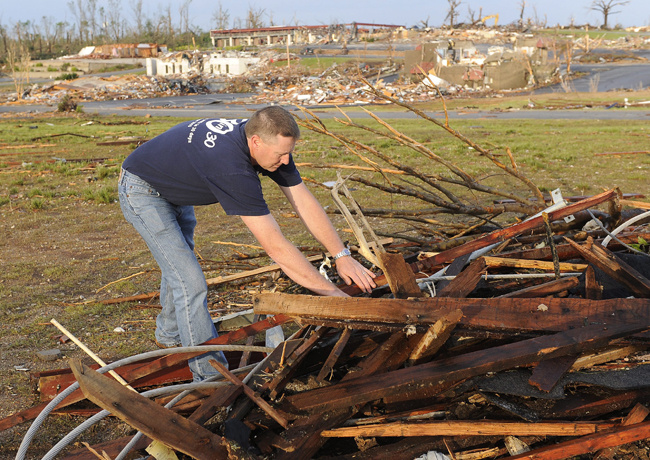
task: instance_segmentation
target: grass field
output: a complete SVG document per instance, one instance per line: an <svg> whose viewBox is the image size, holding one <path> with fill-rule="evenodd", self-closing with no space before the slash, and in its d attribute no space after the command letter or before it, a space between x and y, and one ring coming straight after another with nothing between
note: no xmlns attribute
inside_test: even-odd
<svg viewBox="0 0 650 460"><path fill-rule="evenodd" d="M47 323L56 318L106 361L153 349L153 324L156 308L137 308L132 304L102 305L99 300L158 290L159 274L143 242L123 218L117 202L116 182L121 162L135 146L138 139L149 139L183 120L164 117L141 118L50 115L0 118L0 299L2 363L0 369L3 391L0 397L0 418L35 403L26 372L66 367L65 361L43 362L35 357L38 351L59 347L67 357L82 357L76 346L59 344L56 330ZM452 127L509 163L505 150L510 147L519 168L545 192L560 187L564 195L592 194L617 186L625 193L650 193L650 155L636 152L649 150L650 130L647 120L633 121L498 120L488 118L452 122ZM433 124L414 120L388 120L396 130L407 134L444 158L494 186L524 194L529 193L458 140ZM214 243L220 241L256 244L238 218L225 216L218 206L197 208L197 253L204 259L207 277L230 273L227 264L237 253L230 247ZM327 126L427 173L448 174L447 169L392 141L361 130L340 126L335 120L325 120ZM296 162L359 165L361 160L331 139L304 130L295 152ZM285 233L298 245L315 245L291 211L282 194L265 183L265 192L269 205ZM384 194L355 184L353 193L362 206L415 210L425 204L401 196ZM335 208L326 188L318 185L337 178L334 169L302 168L301 172L320 201L331 209ZM0 434L0 458L6 458L16 448L27 425ZM374 218L370 219L376 230L413 231L412 226L402 221ZM62 429L67 433L69 421L56 421L35 441L42 446L50 445L50 437ZM524 105L528 98L484 100L500 107ZM577 95L554 95L563 104L586 102ZM453 101L460 107L485 107L482 100ZM490 196L465 196L468 201L490 202ZM334 215L335 224L348 239L343 220ZM88 439L102 439L102 427L88 434ZM246 293L258 287L242 285L234 288ZM268 264L268 259L258 259L258 265ZM113 332L119 326L126 332ZM648 96L633 94L640 100ZM230 285L219 289L232 290Z"/></svg>

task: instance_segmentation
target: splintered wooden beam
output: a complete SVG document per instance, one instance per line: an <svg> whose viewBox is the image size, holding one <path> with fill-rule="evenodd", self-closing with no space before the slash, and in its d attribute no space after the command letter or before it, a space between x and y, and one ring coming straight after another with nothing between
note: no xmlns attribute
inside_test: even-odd
<svg viewBox="0 0 650 460"><path fill-rule="evenodd" d="M461 310L456 310L444 316L431 326L423 336L414 349L409 357L409 364L415 364L424 360L434 355L447 340L451 334L457 323L461 320L463 314Z"/></svg>
<svg viewBox="0 0 650 460"><path fill-rule="evenodd" d="M336 343L333 348L316 378L317 381L323 382L331 373L338 359L343 351L349 340L351 336L352 330L348 328L344 328L341 335Z"/></svg>
<svg viewBox="0 0 650 460"><path fill-rule="evenodd" d="M431 394L435 394L446 385L489 372L497 372L521 366L529 366L540 360L573 354L602 347L612 340L646 330L650 327L650 323L638 324L604 326L600 325L571 330L477 351L454 357L435 361L364 378L356 378L327 387L308 391L287 397L288 404L296 410L320 411L369 402L398 394L406 395L417 392L420 397L424 388Z"/></svg>
<svg viewBox="0 0 650 460"><path fill-rule="evenodd" d="M471 420L473 421L441 421L419 422L398 422L350 427L345 427L323 431L321 436L328 437L401 437L424 436L524 436L581 436L596 433L618 426L618 424L611 422L574 422L550 421L530 423L526 422L498 421Z"/></svg>
<svg viewBox="0 0 650 460"><path fill-rule="evenodd" d="M522 454L509 457L509 460L562 460L576 456L595 452L601 449L618 446L646 439L650 437L650 422L646 422L638 424L625 426L604 432L588 435L530 451Z"/></svg>
<svg viewBox="0 0 650 460"><path fill-rule="evenodd" d="M119 383L97 372L82 364L80 360L71 360L70 365L86 398L106 410L149 437L197 459L229 459L230 447L224 439L199 425L186 419L138 394L126 388Z"/></svg>
<svg viewBox="0 0 650 460"><path fill-rule="evenodd" d="M538 285L511 292L497 297L498 298L539 298L549 296L577 287L580 283L578 277L565 277L567 278L562 278Z"/></svg>
<svg viewBox="0 0 650 460"><path fill-rule="evenodd" d="M396 298L422 297L423 295L415 279L414 273L404 260L403 255L384 252L378 252L377 258L391 290Z"/></svg>
<svg viewBox="0 0 650 460"><path fill-rule="evenodd" d="M569 239L565 238L567 242L577 250L578 250L584 259L598 267L608 275L626 286L635 296L643 298L650 298L650 280L644 277L644 276L613 253L599 244L594 242L590 237L585 245L580 245Z"/></svg>
<svg viewBox="0 0 650 460"><path fill-rule="evenodd" d="M621 424L623 426L628 426L640 423L644 421L650 412L647 407L641 404L637 404L628 414L627 416L622 419ZM599 451L594 456L594 460L599 460L612 459L617 450L617 447L609 447Z"/></svg>
<svg viewBox="0 0 650 460"><path fill-rule="evenodd" d="M540 215L507 228L498 230L454 248L441 252L438 254L415 263L412 267L415 273L423 269L435 267L441 264L449 262L460 256L467 254L513 237L517 236L544 225L543 217ZM578 212L608 201L617 197L617 190L612 189L557 210L547 213L550 221L558 220Z"/></svg>
<svg viewBox="0 0 650 460"><path fill-rule="evenodd" d="M263 399L252 389L245 384L233 374L222 364L213 359L208 362L225 377L225 378L236 386L241 388L246 396L252 400L255 404L284 428L286 429L288 425L288 421L273 408L268 402Z"/></svg>
<svg viewBox="0 0 650 460"><path fill-rule="evenodd" d="M612 325L625 323L650 324L650 299L611 299L598 301L575 298L500 298L484 299L480 298L462 299L443 297L416 299L387 299L330 297L284 294L257 294L253 300L255 313L264 314L281 314L298 318L307 323L312 319L325 320L355 321L359 323L356 327L363 328L362 322L425 325L430 325L455 310L462 310L464 315L457 325L480 329L515 331L519 332L548 331L556 332L581 327L585 324L595 324Z"/></svg>
<svg viewBox="0 0 650 460"><path fill-rule="evenodd" d="M437 294L440 297L463 298L468 296L475 288L483 275L487 273L487 267L484 258L480 258L470 263L470 264L466 269L461 272L452 280L441 288Z"/></svg>
<svg viewBox="0 0 650 460"><path fill-rule="evenodd" d="M510 268L535 269L551 271L554 270L554 266L553 262L536 260L520 259L493 257L485 256L484 258L487 266L499 268L503 267ZM588 264L580 264L561 262L559 266L560 271L571 272L583 271L587 268Z"/></svg>
<svg viewBox="0 0 650 460"><path fill-rule="evenodd" d="M282 391L289 382L292 375L296 372L299 365L306 357L316 345L324 335L328 332L329 328L321 327L313 331L310 337L304 340L302 344L292 353L286 358L283 356L280 363L281 369L270 379L262 386L261 391L270 391L270 397L274 399L279 396Z"/></svg>
<svg viewBox="0 0 650 460"><path fill-rule="evenodd" d="M585 292L584 296L586 299L597 300L602 299L602 286L596 281L595 271L592 266L589 266L585 272Z"/></svg>

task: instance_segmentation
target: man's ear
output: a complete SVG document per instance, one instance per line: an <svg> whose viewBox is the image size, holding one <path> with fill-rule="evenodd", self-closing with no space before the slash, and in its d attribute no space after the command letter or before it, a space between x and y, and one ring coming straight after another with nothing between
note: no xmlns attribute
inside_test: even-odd
<svg viewBox="0 0 650 460"><path fill-rule="evenodd" d="M259 135L255 134L256 135L253 135L251 139L255 144L256 146L260 146L259 145L262 141L261 137Z"/></svg>

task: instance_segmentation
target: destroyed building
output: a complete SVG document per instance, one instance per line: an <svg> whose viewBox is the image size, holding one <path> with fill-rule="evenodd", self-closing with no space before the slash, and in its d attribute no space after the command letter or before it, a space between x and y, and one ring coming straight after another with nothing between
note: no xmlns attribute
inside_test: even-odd
<svg viewBox="0 0 650 460"><path fill-rule="evenodd" d="M344 43L362 38L373 39L405 28L401 25L395 25L352 22L348 24L289 26L280 26L257 28L210 30L210 37L214 48L220 48L242 46L259 46L281 44L291 45L296 44L331 43Z"/></svg>
<svg viewBox="0 0 650 460"><path fill-rule="evenodd" d="M253 56L249 53L243 53L229 52L225 53L217 52L212 53L183 51L181 52L170 53L157 58L147 58L146 62L147 76L162 76L178 74L186 74L191 71L193 71L204 74L219 75L241 75L247 72L250 67L258 63L261 58Z"/></svg>
<svg viewBox="0 0 650 460"><path fill-rule="evenodd" d="M167 52L167 46L165 45L147 43L131 44L108 44L84 47L78 54L78 57L88 57L105 59L114 58L146 58L158 56Z"/></svg>
<svg viewBox="0 0 650 460"><path fill-rule="evenodd" d="M501 46L489 47L486 54L481 53L472 41L447 39L421 44L416 49L405 52L404 73L416 79L421 79L424 73L436 77L433 82L442 87L456 86L477 89L505 90L522 88L534 81L545 81L554 73L556 66L548 62L548 52L546 44L543 40L526 40L518 42L512 49Z"/></svg>

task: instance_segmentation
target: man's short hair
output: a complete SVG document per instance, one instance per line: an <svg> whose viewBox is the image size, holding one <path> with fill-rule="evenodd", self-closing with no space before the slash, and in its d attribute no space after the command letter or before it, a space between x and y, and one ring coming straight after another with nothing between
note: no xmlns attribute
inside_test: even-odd
<svg viewBox="0 0 650 460"><path fill-rule="evenodd" d="M246 137L250 138L254 135L258 135L264 142L273 141L278 134L284 137L291 137L297 140L300 136L300 130L294 118L288 111L281 107L277 106L269 106L255 112L247 122L245 126Z"/></svg>

